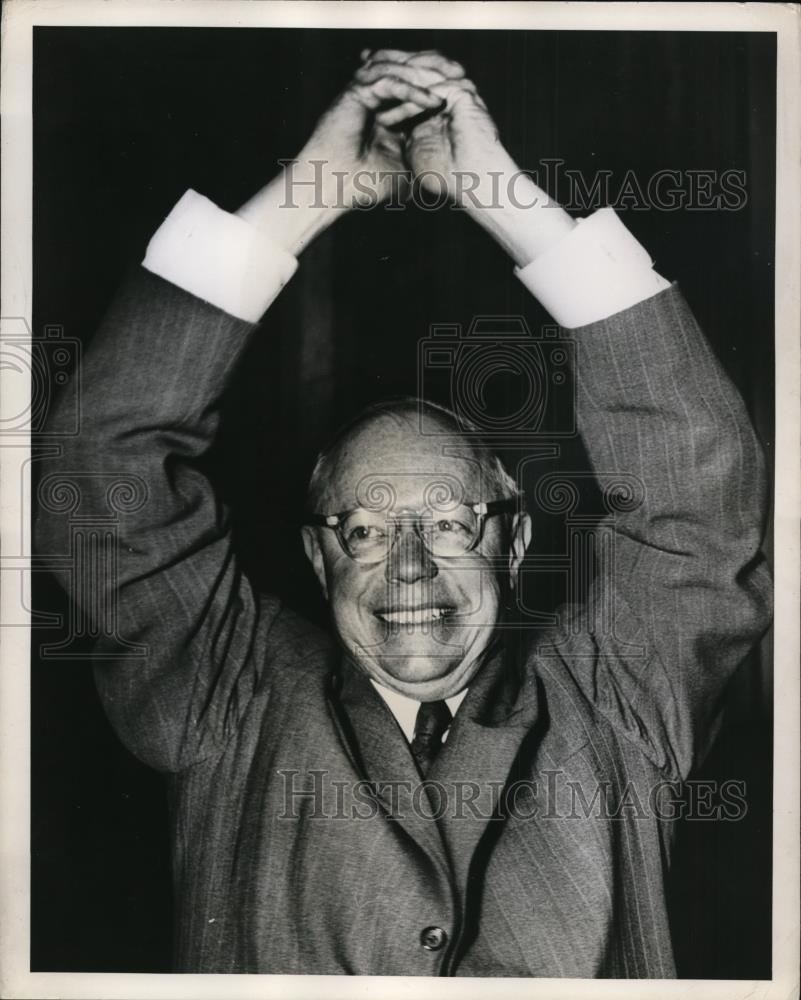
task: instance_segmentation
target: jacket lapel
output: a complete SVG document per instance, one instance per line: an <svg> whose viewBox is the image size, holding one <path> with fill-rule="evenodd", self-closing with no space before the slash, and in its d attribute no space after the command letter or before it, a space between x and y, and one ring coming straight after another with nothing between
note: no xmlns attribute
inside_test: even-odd
<svg viewBox="0 0 801 1000"><path fill-rule="evenodd" d="M419 802L421 780L405 737L391 712L363 673L346 659L336 681L332 703L342 739L348 748L353 764L360 775L376 787L375 797L383 808L413 840L446 870L448 866L442 837L436 821L430 817L427 804L421 810Z"/></svg>
<svg viewBox="0 0 801 1000"><path fill-rule="evenodd" d="M441 783L447 790L450 801L440 824L452 863L457 884L464 891L473 854L488 824L503 821L492 816L524 738L533 732L538 719L538 702L536 674L524 668L525 658L513 647L520 634L511 632L475 678L455 719L446 742L428 774L428 778Z"/></svg>

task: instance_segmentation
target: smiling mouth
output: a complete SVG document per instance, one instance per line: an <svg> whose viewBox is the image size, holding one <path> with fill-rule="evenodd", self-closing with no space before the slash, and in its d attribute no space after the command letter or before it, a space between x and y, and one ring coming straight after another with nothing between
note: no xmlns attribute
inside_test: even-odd
<svg viewBox="0 0 801 1000"><path fill-rule="evenodd" d="M442 620L455 613L455 608L448 606L434 607L394 610L383 610L375 612L377 618L392 625L421 625Z"/></svg>

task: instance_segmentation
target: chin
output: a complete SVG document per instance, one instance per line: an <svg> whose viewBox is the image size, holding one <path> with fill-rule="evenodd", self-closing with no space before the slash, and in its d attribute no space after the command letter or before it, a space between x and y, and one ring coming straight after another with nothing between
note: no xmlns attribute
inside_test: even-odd
<svg viewBox="0 0 801 1000"><path fill-rule="evenodd" d="M372 647L361 647L360 656L366 667L376 674L376 679L390 678L405 684L425 683L445 678L459 668L469 654L469 634L465 634L465 630L449 630L447 635L443 629L432 631L407 630L402 628L399 633L383 634Z"/></svg>
<svg viewBox="0 0 801 1000"><path fill-rule="evenodd" d="M457 627L438 628L433 632L401 629L399 633L387 635L386 629L378 631L375 627L340 631L340 640L361 670L379 684L418 700L434 700L455 695L471 682L487 648L493 630L489 628L467 628L461 623Z"/></svg>
<svg viewBox="0 0 801 1000"><path fill-rule="evenodd" d="M434 657L418 654L379 659L377 664L384 675L406 684L423 683L442 679L447 677L459 667L461 659L445 659L441 657Z"/></svg>
<svg viewBox="0 0 801 1000"><path fill-rule="evenodd" d="M470 683L481 661L481 656L469 660L462 656L446 659L441 655L436 657L420 655L370 657L364 655L364 651L351 650L351 655L362 671L378 683L408 697L421 701L431 701L450 697L457 694Z"/></svg>

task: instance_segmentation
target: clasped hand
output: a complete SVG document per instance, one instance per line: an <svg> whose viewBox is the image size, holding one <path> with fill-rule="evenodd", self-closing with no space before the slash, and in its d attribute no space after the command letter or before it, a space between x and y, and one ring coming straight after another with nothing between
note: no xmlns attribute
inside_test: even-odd
<svg viewBox="0 0 801 1000"><path fill-rule="evenodd" d="M497 241L521 268L572 229L571 217L549 199L528 174L520 171L499 140L497 129L473 83L466 77L462 66L435 51L412 52L382 49L362 51L362 63L350 84L322 116L300 154L284 163L285 170L239 209L237 215L269 234L270 239L296 256L341 214L355 207L372 207L393 197L395 206L416 193L427 208L439 207L446 199L462 208Z"/></svg>
<svg viewBox="0 0 801 1000"><path fill-rule="evenodd" d="M323 202L343 208L371 206L392 197L406 199L412 183L417 183L433 199L445 197L469 210L489 197L491 174L516 169L499 141L497 129L476 89L459 64L435 51L411 52L385 49L362 52L362 63L351 83L324 114L292 166L298 177L313 177Z"/></svg>

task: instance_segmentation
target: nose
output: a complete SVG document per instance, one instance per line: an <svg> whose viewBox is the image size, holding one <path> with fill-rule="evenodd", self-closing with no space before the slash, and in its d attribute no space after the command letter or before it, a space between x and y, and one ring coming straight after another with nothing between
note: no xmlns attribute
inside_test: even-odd
<svg viewBox="0 0 801 1000"><path fill-rule="evenodd" d="M386 564L386 576L389 581L410 584L435 577L438 573L437 565L423 541L420 533L414 524L399 523L396 528L396 532Z"/></svg>

